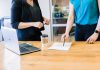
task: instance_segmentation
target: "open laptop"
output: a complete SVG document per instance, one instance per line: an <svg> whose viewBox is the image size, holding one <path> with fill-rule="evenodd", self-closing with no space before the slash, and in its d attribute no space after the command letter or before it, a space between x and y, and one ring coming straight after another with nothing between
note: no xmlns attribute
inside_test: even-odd
<svg viewBox="0 0 100 70"><path fill-rule="evenodd" d="M17 34L15 29L1 26L1 30L4 41L5 48L6 48L17 54L22 55L20 54L25 54L33 52L40 51L40 49L36 47L33 46L33 45L25 43L19 44L18 41Z"/></svg>
<svg viewBox="0 0 100 70"><path fill-rule="evenodd" d="M0 19L0 41L2 41L2 37L1 28L2 19Z"/></svg>

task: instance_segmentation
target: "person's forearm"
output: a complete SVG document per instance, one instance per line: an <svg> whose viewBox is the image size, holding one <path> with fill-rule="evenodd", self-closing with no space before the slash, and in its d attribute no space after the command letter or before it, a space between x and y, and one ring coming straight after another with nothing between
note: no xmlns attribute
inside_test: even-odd
<svg viewBox="0 0 100 70"><path fill-rule="evenodd" d="M22 29L27 28L33 26L33 22L20 22L18 28L18 29Z"/></svg>
<svg viewBox="0 0 100 70"><path fill-rule="evenodd" d="M71 30L73 25L74 19L72 16L69 16L67 21L66 32L64 33L69 34Z"/></svg>
<svg viewBox="0 0 100 70"><path fill-rule="evenodd" d="M100 32L100 0L98 0L98 5L99 13L99 17L96 29L97 30Z"/></svg>
<svg viewBox="0 0 100 70"><path fill-rule="evenodd" d="M97 30L100 32L100 17L99 15L98 23L96 29Z"/></svg>
<svg viewBox="0 0 100 70"><path fill-rule="evenodd" d="M74 21L74 8L72 4L70 3L69 9L70 8L69 14L67 22L66 30L65 34L69 34L70 30L71 31Z"/></svg>

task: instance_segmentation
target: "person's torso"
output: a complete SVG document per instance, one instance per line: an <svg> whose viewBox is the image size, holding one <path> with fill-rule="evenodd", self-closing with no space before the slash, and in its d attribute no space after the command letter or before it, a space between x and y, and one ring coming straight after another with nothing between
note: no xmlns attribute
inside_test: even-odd
<svg viewBox="0 0 100 70"><path fill-rule="evenodd" d="M34 6L31 6L27 4L28 5L22 5L22 10L21 21L24 22L42 22L43 24L43 19L42 14L40 8L36 5L34 3ZM22 29L18 29L18 32L17 30L19 37L20 38L24 38L32 36L36 36L36 35L40 36L41 34L41 30L44 30L44 27L41 28L41 29L34 27L30 27L28 28Z"/></svg>
<svg viewBox="0 0 100 70"><path fill-rule="evenodd" d="M75 18L75 23L77 23L82 25L86 25L89 24L87 25L96 24L98 22L99 14L99 12L97 0L71 0L69 1L73 4L74 8Z"/></svg>
<svg viewBox="0 0 100 70"><path fill-rule="evenodd" d="M26 22L33 22L31 21L36 22L43 22L43 19L41 11L39 7L35 4L33 5L35 6L33 6L26 4L27 5L22 5L22 16L21 16L23 21Z"/></svg>

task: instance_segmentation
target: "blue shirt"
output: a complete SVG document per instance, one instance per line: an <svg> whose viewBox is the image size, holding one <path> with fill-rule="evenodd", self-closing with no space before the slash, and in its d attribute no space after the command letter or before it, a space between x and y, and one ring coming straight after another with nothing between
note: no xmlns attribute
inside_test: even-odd
<svg viewBox="0 0 100 70"><path fill-rule="evenodd" d="M86 25L97 24L99 16L99 13L98 4L97 0L70 0L70 3L73 4L74 9L74 13L75 17L74 22L81 25Z"/></svg>

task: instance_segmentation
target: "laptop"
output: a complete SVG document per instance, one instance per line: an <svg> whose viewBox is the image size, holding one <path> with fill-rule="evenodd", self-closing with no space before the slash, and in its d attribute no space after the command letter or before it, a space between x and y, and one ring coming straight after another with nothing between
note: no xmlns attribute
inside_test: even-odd
<svg viewBox="0 0 100 70"><path fill-rule="evenodd" d="M2 41L2 38L1 27L2 20L0 18L0 41Z"/></svg>
<svg viewBox="0 0 100 70"><path fill-rule="evenodd" d="M34 52L40 51L40 48L38 48L32 45L27 43L23 43L19 44L18 42L17 33L15 29L1 26L1 30L4 41L3 40L5 47L6 48L10 50L15 53L20 55Z"/></svg>

